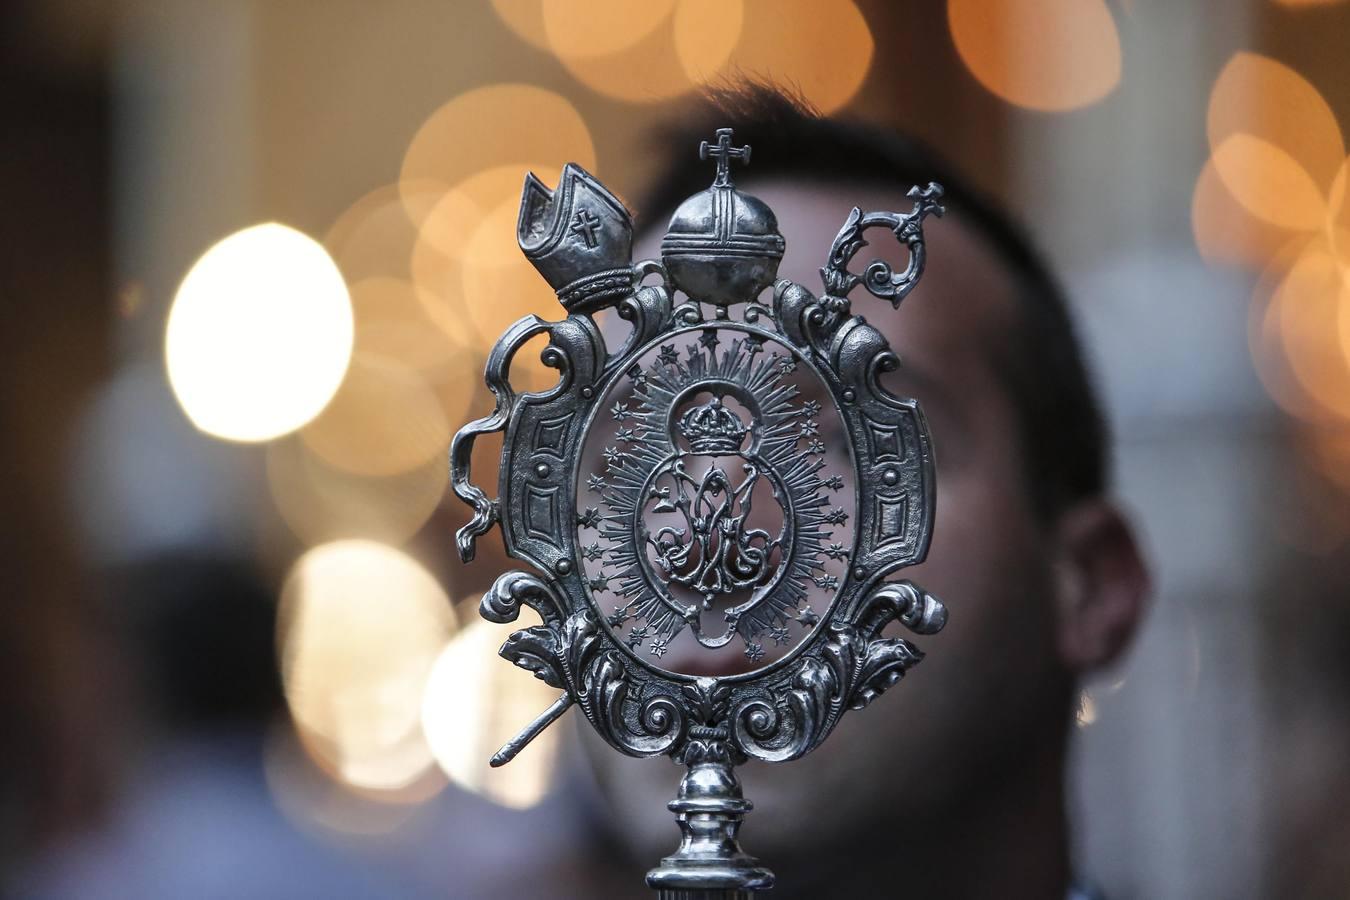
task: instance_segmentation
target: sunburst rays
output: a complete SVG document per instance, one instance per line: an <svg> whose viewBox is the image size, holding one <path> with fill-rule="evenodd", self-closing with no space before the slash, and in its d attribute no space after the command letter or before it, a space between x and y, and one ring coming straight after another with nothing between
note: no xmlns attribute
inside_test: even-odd
<svg viewBox="0 0 1350 900"><path fill-rule="evenodd" d="M813 586L834 589L825 580L824 562L834 526L842 524L828 511L825 493L838 483L837 477L822 481L824 446L817 437L818 402L795 403L801 393L789 378L798 370L798 361L784 345L753 330L708 326L680 352L678 339L654 349L627 370L634 396L609 407L611 441L602 449L603 472L590 473L586 489L599 496L605 514L591 519L600 541L582 543L603 553L604 570L587 580L593 594L611 591L622 600L608 620L616 631L633 622L624 640L632 649L642 645L659 658L674 637L690 624L701 635L701 613L710 606L676 594L648 555L648 518L653 502L661 502L654 483L678 463L698 481L713 463L677 443L671 427L691 398L706 392L739 400L752 414L750 441L735 455L766 477L783 515L784 528L768 548L777 552L773 576L748 591L748 598L728 608L725 634L705 646L739 635L751 661L763 655L762 634L781 644L791 623L806 631L814 626L813 617L798 614ZM784 352L765 351L766 341Z"/></svg>

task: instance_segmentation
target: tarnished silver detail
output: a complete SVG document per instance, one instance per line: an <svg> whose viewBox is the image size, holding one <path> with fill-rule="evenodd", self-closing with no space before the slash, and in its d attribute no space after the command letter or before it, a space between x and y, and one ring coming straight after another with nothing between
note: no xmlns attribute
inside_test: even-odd
<svg viewBox="0 0 1350 900"><path fill-rule="evenodd" d="M900 364L880 332L852 313L847 295L858 283L897 306L923 274L923 218L941 214L939 185L913 190L910 214L852 212L830 249L820 299L801 285L779 280L767 305L758 298L773 279L784 247L771 209L733 187L729 163L751 157L724 128L699 154L718 163L713 186L679 207L662 247L663 261L631 262L632 222L622 204L581 168L568 165L555 192L528 176L518 225L521 248L557 292L569 315L554 323L529 315L510 327L489 353L485 381L497 399L493 414L462 427L451 445L452 486L474 513L456 537L461 559L473 559L476 539L500 523L507 552L533 569L502 574L482 599L480 613L492 622L513 622L527 605L542 621L512 633L500 654L562 692L557 701L492 758L503 765L574 704L614 748L637 757L666 754L690 769L671 807L683 836L680 847L647 877L663 898L746 897L772 885L773 875L740 849L736 831L749 809L732 768L747 759L790 760L820 745L847 709L861 709L901 678L923 655L904 638L881 636L893 620L922 635L940 631L947 614L941 602L910 582L885 579L925 556L933 524L934 470L929 434L917 402L889 394L878 377ZM541 359L561 376L551 389L517 395L508 380L511 358L523 344L543 333L550 339ZM911 259L899 275L877 260L860 276L847 271L867 229L882 225L907 246ZM471 481L470 453L478 435L505 432L497 499ZM613 350L591 315L611 306L632 328ZM691 654L714 654L721 677L682 671Z"/></svg>

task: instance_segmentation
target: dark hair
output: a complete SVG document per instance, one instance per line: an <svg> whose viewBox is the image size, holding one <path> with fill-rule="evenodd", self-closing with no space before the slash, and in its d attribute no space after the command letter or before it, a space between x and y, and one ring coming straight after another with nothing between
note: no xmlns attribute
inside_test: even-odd
<svg viewBox="0 0 1350 900"><path fill-rule="evenodd" d="M753 145L753 178L779 176L820 182L924 184L935 180L945 187L945 207L993 250L1013 278L1019 303L1015 334L993 350L994 365L1018 414L1027 463L1030 492L1039 512L1048 516L1076 500L1102 493L1107 481L1107 434L1061 287L1026 236L1010 218L926 148L894 132L867 124L824 118L797 97L760 84L708 91L694 110L659 135L662 148L678 148L638 206L648 223L659 222L687 197L707 187L707 166L686 149L709 137L715 127L734 127L736 141Z"/></svg>

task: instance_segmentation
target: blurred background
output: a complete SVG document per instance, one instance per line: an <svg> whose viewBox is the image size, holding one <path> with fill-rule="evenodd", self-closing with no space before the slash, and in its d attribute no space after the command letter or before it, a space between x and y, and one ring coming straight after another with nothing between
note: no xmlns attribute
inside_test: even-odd
<svg viewBox="0 0 1350 900"><path fill-rule="evenodd" d="M1074 748L1075 858L1111 897L1350 897L1350 218L1346 132L1350 119L1350 3L1327 0L819 0L696 0L594 3L584 18L552 0L135 2L31 1L4 6L0 367L0 551L9 597L0 607L0 882L20 897L35 879L86 891L110 865L137 872L137 896L206 896L200 885L226 882L219 896L454 896L465 888L441 862L455 821L502 821L545 843L562 747L554 728L508 768L489 772L487 757L554 693L494 657L505 630L477 620L477 598L494 572L460 568L451 545L463 511L447 495L446 449L456 427L488 409L480 375L487 347L511 320L557 302L516 248L514 225L524 169L553 184L564 161L576 160L623 197L639 196L659 161L650 137L699 86L746 74L790 84L822 110L899 127L928 141L1024 221L1069 284L1116 432L1118 484L1158 573L1154 607L1127 663L1083 689ZM495 849L509 866L520 846Z"/></svg>

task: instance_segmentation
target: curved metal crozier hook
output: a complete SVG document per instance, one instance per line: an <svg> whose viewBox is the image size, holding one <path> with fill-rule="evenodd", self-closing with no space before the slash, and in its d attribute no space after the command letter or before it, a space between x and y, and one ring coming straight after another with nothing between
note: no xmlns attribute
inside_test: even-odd
<svg viewBox="0 0 1350 900"><path fill-rule="evenodd" d="M926 188L912 187L907 196L916 201L911 213L879 212L864 213L855 206L831 246L827 265L821 269L827 302L831 300L842 309L847 307L846 295L860 282L876 297L889 300L895 309L915 286L922 274L925 262L925 252L922 229L922 219L930 214L941 217L945 210L938 202L943 196L943 187L931 181ZM868 228L887 227L909 251L908 264L903 272L897 275L885 260L873 260L861 276L850 272L847 267L856 253L868 244L863 234Z"/></svg>

